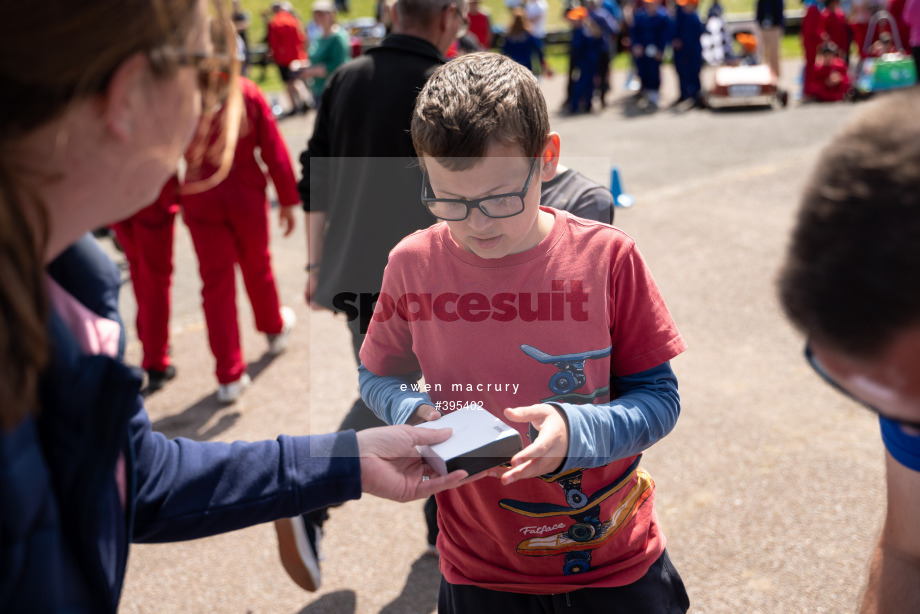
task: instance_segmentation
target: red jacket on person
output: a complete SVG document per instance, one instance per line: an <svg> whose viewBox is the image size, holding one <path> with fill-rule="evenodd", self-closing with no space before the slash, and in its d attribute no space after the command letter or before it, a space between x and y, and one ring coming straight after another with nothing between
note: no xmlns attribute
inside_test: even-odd
<svg viewBox="0 0 920 614"><path fill-rule="evenodd" d="M487 50L491 48L492 40L492 35L490 19L486 14L478 11L474 12L471 9L468 14L469 30L476 38L483 50Z"/></svg>
<svg viewBox="0 0 920 614"><path fill-rule="evenodd" d="M268 170L282 206L290 206L301 202L289 152L270 109L257 85L242 76L239 80L243 103L243 115L232 167L223 183L231 184L240 189L240 194L253 194L260 202L264 201L267 179L255 155L256 148ZM189 148L191 162L184 181L190 183L208 178L216 172L218 166L206 158L197 166L193 161L203 145L197 136ZM212 145L220 136L213 129L208 145ZM196 194L183 199L197 200ZM219 113L213 122L218 122L221 118Z"/></svg>
<svg viewBox="0 0 920 614"><path fill-rule="evenodd" d="M303 61L307 59L306 48L306 37L299 21L291 14L285 11L278 11L268 24L267 41L270 53L276 63L281 66L288 66L293 62L297 60Z"/></svg>

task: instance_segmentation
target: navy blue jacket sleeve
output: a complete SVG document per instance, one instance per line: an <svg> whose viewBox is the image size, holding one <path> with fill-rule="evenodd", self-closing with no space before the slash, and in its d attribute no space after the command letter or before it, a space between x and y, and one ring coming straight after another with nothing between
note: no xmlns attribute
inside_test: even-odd
<svg viewBox="0 0 920 614"><path fill-rule="evenodd" d="M274 440L255 442L199 442L183 438L169 439L153 429L139 399L138 406L130 424L136 476L135 522L132 540L138 542L160 542L192 539L230 531L358 498L361 494L360 466L356 434L352 431L327 435L292 437L283 435Z"/></svg>

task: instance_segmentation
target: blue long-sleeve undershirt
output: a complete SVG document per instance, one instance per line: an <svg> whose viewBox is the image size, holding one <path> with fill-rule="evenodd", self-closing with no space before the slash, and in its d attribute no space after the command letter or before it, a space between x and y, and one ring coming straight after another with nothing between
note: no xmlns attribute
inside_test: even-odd
<svg viewBox="0 0 920 614"><path fill-rule="evenodd" d="M601 466L614 460L631 456L646 449L668 434L675 425L681 409L677 381L668 361L653 368L632 375L612 377L612 387L621 393L618 398L606 404L582 404L552 403L564 412L568 422L569 440L567 459L559 471ZM401 424L406 422L420 404L434 405L427 393L411 390L411 385L418 381L419 373L400 376L378 376L362 365L358 366L360 395L376 415L389 424Z"/></svg>
<svg viewBox="0 0 920 614"><path fill-rule="evenodd" d="M382 420L390 425L406 423L418 407L423 404L434 405L429 395L423 392L411 390L411 386L419 381L422 373L416 372L400 376L382 376L374 374L361 363L358 367L359 377L359 389L361 397L372 411Z"/></svg>

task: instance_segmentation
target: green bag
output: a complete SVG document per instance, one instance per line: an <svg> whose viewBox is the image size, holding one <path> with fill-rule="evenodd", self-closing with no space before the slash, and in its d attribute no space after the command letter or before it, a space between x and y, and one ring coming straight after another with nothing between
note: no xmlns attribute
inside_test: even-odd
<svg viewBox="0 0 920 614"><path fill-rule="evenodd" d="M877 58L867 57L860 63L855 81L855 87L857 91L865 93L881 92L913 86L917 81L917 68L911 55L907 53L900 39L897 22L889 12L884 10L879 10L873 14L868 23L866 36L863 48L863 56L869 55L876 28L883 21L887 23L892 36L895 52L887 53Z"/></svg>
<svg viewBox="0 0 920 614"><path fill-rule="evenodd" d="M865 92L880 92L908 87L916 84L917 80L916 66L912 57L899 53L890 53L877 58L868 58L862 63L856 85L858 90Z"/></svg>

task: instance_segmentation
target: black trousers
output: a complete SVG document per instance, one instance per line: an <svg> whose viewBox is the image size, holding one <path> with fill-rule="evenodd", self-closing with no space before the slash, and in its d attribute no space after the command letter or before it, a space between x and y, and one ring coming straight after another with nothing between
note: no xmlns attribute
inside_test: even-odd
<svg viewBox="0 0 920 614"><path fill-rule="evenodd" d="M451 585L442 578L439 597L438 614L514 614L518 613L613 614L684 614L689 609L689 599L682 581L666 550L641 579L627 586L607 588L586 588L554 595L536 595L496 591L469 585Z"/></svg>

